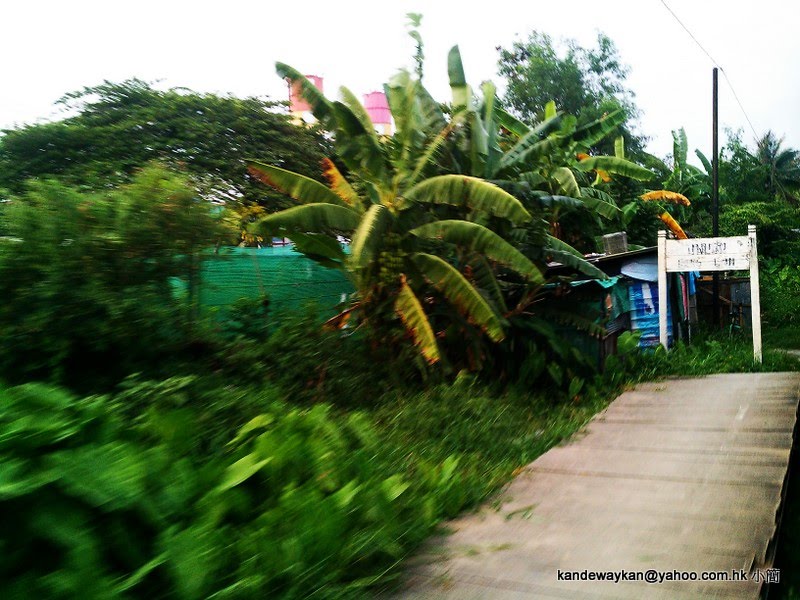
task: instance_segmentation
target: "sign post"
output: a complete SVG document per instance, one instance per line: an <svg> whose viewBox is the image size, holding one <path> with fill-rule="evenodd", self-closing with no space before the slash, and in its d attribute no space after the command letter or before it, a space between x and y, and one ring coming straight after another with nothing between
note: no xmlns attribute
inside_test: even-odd
<svg viewBox="0 0 800 600"><path fill-rule="evenodd" d="M658 231L658 274L659 296L659 341L666 349L668 344L667 333L667 272L750 270L750 285L754 358L755 362L762 362L759 274L758 269L756 229L754 225L748 225L748 236L684 239L686 240L667 240L665 231Z"/></svg>
<svg viewBox="0 0 800 600"><path fill-rule="evenodd" d="M762 357L761 322L760 301L760 291L758 261L757 250L756 229L755 225L748 225L748 237L750 240L751 249L750 256L750 284L752 333L753 337L754 355L755 361L762 363Z"/></svg>
<svg viewBox="0 0 800 600"><path fill-rule="evenodd" d="M658 230L658 283L659 305L659 340L664 349L668 350L667 306L667 280L666 257L666 231Z"/></svg>

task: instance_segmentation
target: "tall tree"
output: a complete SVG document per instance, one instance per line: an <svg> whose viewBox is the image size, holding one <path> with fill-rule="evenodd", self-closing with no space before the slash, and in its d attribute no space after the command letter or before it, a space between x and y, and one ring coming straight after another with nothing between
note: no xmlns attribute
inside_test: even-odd
<svg viewBox="0 0 800 600"><path fill-rule="evenodd" d="M723 234L738 235L745 231L748 224L756 224L759 234L759 253L766 257L787 256L796 256L798 242L796 231L800 226L796 208L800 178L798 174L798 155L796 151L784 148L782 142L772 131L757 139L755 148L751 149L744 143L741 130L727 132L728 141L721 152L719 172L720 186L720 228Z"/></svg>
<svg viewBox="0 0 800 600"><path fill-rule="evenodd" d="M766 180L765 185L768 195L793 202L798 201L798 192L800 188L800 151L783 147L784 138L778 138L776 134L768 130L763 136L756 141L756 159L766 172Z"/></svg>
<svg viewBox="0 0 800 600"><path fill-rule="evenodd" d="M754 154L747 146L743 139L743 134L741 130L733 131L728 129L726 133L728 140L720 152L719 171L720 193L720 204L722 208L735 204L741 204L753 202L765 202L771 199L767 191L767 178L763 165L760 165Z"/></svg>
<svg viewBox="0 0 800 600"><path fill-rule="evenodd" d="M286 114L281 114L279 103L258 99L202 94L183 88L160 91L137 78L119 83L106 83L66 95L58 102L73 115L57 122L29 125L14 130L5 130L0 138L0 188L21 193L28 178L56 176L68 183L91 189L97 189L128 181L134 172L154 160L177 167L191 175L196 185L211 199L266 205L273 209L287 206L287 198L259 186L247 172L243 156L261 156L276 164L306 174L317 173L326 148L325 138L313 130L293 125Z"/></svg>
<svg viewBox="0 0 800 600"><path fill-rule="evenodd" d="M507 86L504 101L509 108L526 122L541 120L547 102L554 101L558 110L577 116L581 125L621 109L627 118L610 139L622 134L628 153L635 155L643 146L643 138L634 132L632 122L638 115L633 92L626 88L625 82L629 69L623 64L612 39L599 32L596 47L587 49L580 46L573 40L565 40L559 47L549 35L534 30L527 39L515 41L509 49L499 47L499 74L507 80ZM600 146L604 153L613 155L613 146L606 142Z"/></svg>

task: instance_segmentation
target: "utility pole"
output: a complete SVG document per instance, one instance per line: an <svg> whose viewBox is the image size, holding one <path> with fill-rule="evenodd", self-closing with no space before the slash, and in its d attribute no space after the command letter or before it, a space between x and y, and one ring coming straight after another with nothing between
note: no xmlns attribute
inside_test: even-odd
<svg viewBox="0 0 800 600"><path fill-rule="evenodd" d="M718 68L714 67L712 74L713 85L712 98L712 211L712 219L713 237L719 237L719 202L718 157L719 153L718 146ZM715 328L719 328L720 324L719 279L719 273L715 271L713 275L712 296L713 324Z"/></svg>

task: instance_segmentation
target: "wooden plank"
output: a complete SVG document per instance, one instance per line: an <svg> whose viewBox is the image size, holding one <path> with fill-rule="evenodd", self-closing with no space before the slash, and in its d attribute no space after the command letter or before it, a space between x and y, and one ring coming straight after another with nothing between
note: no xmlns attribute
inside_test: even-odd
<svg viewBox="0 0 800 600"><path fill-rule="evenodd" d="M800 388L800 373L729 375L646 384L624 394L567 444L554 448L529 465L492 503L449 524L451 534L431 543L414 561L398 598L647 598L758 598L760 581L665 581L661 583L564 581L556 573L592 571L725 572L768 566L785 479Z"/></svg>

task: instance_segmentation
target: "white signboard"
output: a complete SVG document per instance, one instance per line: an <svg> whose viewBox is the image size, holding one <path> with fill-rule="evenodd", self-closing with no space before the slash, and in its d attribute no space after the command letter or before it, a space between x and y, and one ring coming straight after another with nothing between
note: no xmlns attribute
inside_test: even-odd
<svg viewBox="0 0 800 600"><path fill-rule="evenodd" d="M682 240L666 240L666 231L659 231L658 246L659 318L660 342L667 349L667 272L750 270L752 322L754 357L757 362L762 362L759 277L757 255L756 228L752 225L748 225L748 236L686 239Z"/></svg>
<svg viewBox="0 0 800 600"><path fill-rule="evenodd" d="M710 271L748 270L750 266L751 240L747 235L736 237L702 238L679 240L666 240L666 272Z"/></svg>

